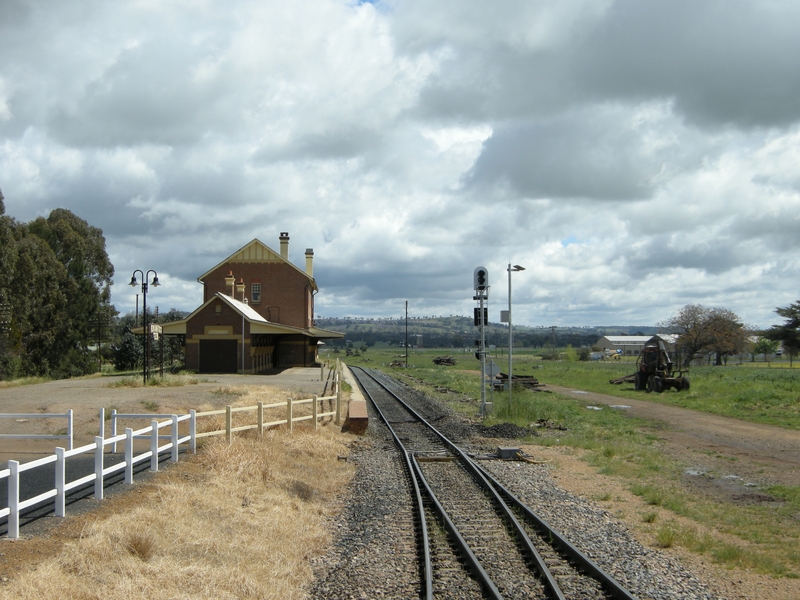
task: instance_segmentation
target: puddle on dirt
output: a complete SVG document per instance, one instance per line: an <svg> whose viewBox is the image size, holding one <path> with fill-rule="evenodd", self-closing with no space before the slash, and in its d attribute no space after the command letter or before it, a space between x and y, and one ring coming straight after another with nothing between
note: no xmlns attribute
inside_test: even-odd
<svg viewBox="0 0 800 600"><path fill-rule="evenodd" d="M692 467L684 469L685 481L695 490L702 492L710 496L722 499L735 504L744 505L758 504L765 505L777 505L782 502L775 497L756 491L757 484L744 481L741 476L730 474L717 476L702 467Z"/></svg>

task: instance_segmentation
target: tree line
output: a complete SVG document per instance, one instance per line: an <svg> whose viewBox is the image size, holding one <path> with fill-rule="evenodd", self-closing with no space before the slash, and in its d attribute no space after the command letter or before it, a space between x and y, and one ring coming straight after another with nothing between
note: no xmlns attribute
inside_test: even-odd
<svg viewBox="0 0 800 600"><path fill-rule="evenodd" d="M790 359L790 365L800 350L800 301L787 307L779 307L774 310L778 315L785 318L785 322L765 330L759 330L745 325L733 311L723 308L710 308L697 304L686 305L674 316L658 325L666 332L677 335L676 347L681 356L684 366L688 366L691 361L700 357L706 357L716 365L726 364L729 357L744 354L768 356L775 353L780 346Z"/></svg>
<svg viewBox="0 0 800 600"><path fill-rule="evenodd" d="M65 209L55 209L46 217L40 217L28 223L22 223L5 214L4 198L0 192L0 310L2 314L2 351L0 355L0 377L7 379L24 376L66 377L85 374L94 370L94 361L88 349L92 335L93 324L112 319L117 314L110 302L110 290L114 269L107 255L102 231Z"/></svg>
<svg viewBox="0 0 800 600"><path fill-rule="evenodd" d="M0 190L0 380L37 376L60 378L89 374L97 371L101 360L113 362L119 369L132 369L141 363L142 343L130 331L136 325L134 315L119 316L110 299L114 268L107 254L102 230L89 224L69 210L59 208L28 223L21 223L5 213L4 197ZM164 341L165 360L170 364L182 358L182 339ZM149 316L153 323L183 318L185 313L173 309L166 314ZM162 348L156 343L156 352Z"/></svg>

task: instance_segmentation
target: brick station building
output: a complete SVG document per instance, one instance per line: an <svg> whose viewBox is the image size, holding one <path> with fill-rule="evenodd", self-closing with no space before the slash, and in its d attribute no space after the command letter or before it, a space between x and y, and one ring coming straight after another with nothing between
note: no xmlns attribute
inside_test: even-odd
<svg viewBox="0 0 800 600"><path fill-rule="evenodd" d="M185 354L186 368L202 373L261 373L276 369L299 366L314 366L318 357L318 344L321 340L344 337L342 333L319 329L314 326L314 295L319 291L313 276L313 249L305 250L305 269L300 269L289 261L289 233L281 232L279 254L256 238L198 278L203 287L203 303L184 320L161 324L163 335L185 335Z"/></svg>

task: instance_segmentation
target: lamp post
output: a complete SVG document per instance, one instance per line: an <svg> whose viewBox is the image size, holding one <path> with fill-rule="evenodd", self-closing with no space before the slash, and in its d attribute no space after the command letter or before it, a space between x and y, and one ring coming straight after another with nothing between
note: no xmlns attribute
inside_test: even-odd
<svg viewBox="0 0 800 600"><path fill-rule="evenodd" d="M150 336L147 323L146 300L148 289L147 277L153 272L153 278L151 284L154 288L160 285L156 271L150 269L146 273L138 269L133 271L132 277L129 285L134 287L138 284L136 276L136 272L140 273L142 278L141 289L143 300L143 331L145 338L143 364L143 385L146 386L149 373L149 338Z"/></svg>
<svg viewBox="0 0 800 600"><path fill-rule="evenodd" d="M512 279L511 275L512 271L523 271L526 269L518 265L512 266L510 262L508 265L508 324L509 328L508 337L508 371L509 399L509 414L512 406L512 381L513 377L512 372L513 364L512 360L513 346L512 307L512 297L511 293L512 287Z"/></svg>

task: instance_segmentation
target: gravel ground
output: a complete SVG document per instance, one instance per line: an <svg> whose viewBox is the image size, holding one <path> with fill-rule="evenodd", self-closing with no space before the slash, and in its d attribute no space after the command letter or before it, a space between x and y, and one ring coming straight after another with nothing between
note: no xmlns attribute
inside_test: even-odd
<svg viewBox="0 0 800 600"><path fill-rule="evenodd" d="M353 449L350 458L359 465L343 510L333 524L333 529L338 532L330 552L314 564L317 579L310 592L311 598L414 598L419 596L419 574L414 553L413 520L400 462L386 429L378 425L372 406L367 406L370 413L370 427L364 438ZM558 487L552 479L546 466L519 462L481 461L485 466L587 554L641 599L703 599L720 598L681 566L677 560L661 552L643 547L608 513ZM468 449L484 454L492 442L480 437L484 432L474 424L455 415L435 401L413 391L414 402L419 411L429 417L438 415L437 428ZM493 436L504 433L501 427L491 432Z"/></svg>

